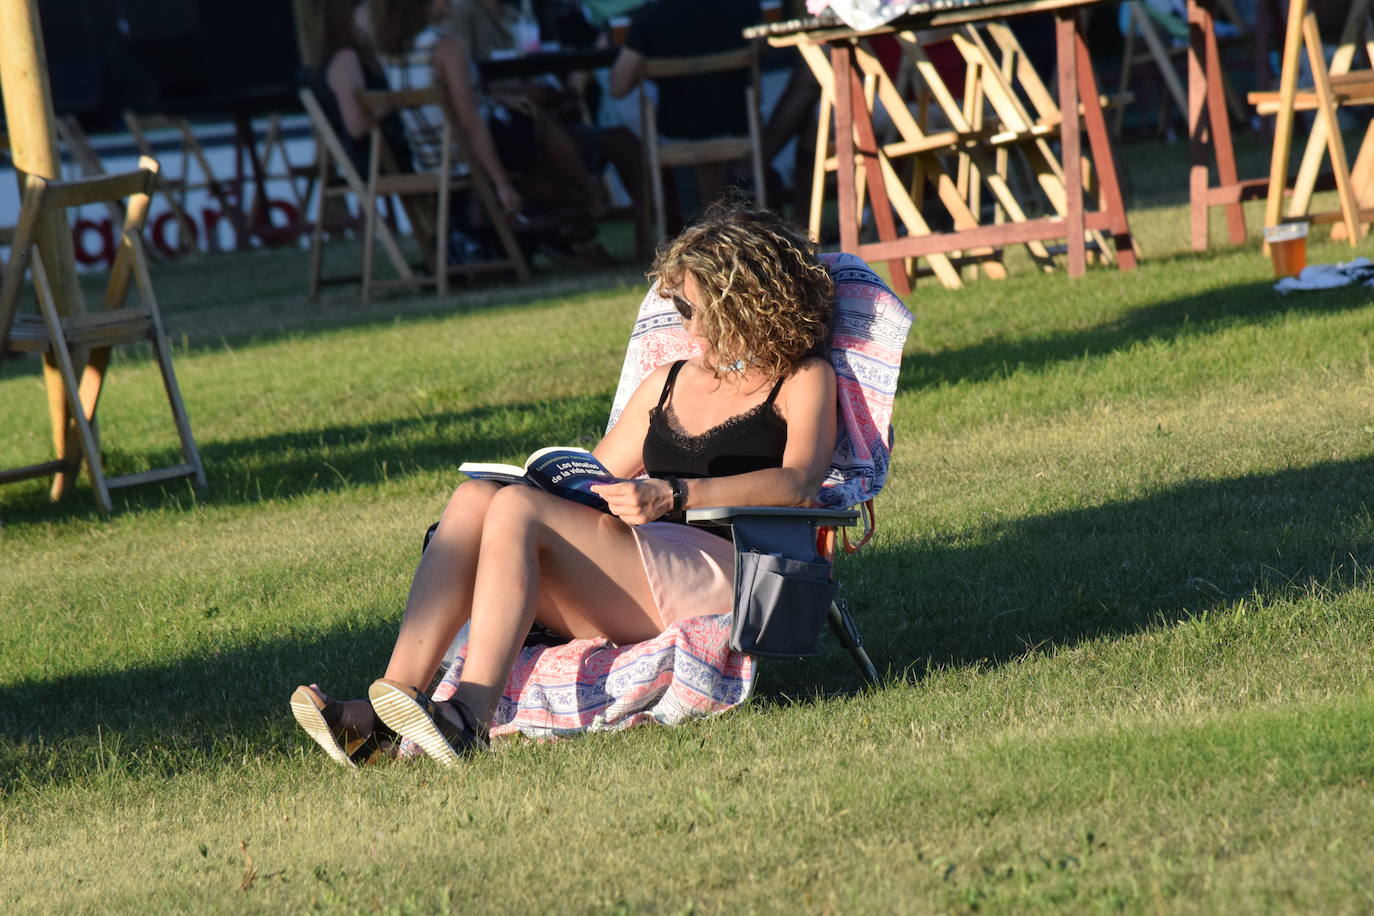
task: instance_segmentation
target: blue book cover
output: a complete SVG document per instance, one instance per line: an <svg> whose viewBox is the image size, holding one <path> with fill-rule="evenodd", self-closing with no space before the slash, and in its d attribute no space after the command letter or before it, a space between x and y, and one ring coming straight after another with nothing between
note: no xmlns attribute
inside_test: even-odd
<svg viewBox="0 0 1374 916"><path fill-rule="evenodd" d="M590 487L597 484L613 483L619 481L588 450L572 447L547 447L539 450L530 455L523 466L495 463L465 462L458 469L470 478L491 480L501 483L520 483L535 486L550 493L602 511L609 511L604 500L591 491Z"/></svg>

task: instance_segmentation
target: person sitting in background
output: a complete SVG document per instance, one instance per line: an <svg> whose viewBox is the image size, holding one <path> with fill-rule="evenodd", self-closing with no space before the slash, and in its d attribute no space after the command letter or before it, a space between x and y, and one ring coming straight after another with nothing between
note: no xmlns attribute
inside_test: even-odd
<svg viewBox="0 0 1374 916"><path fill-rule="evenodd" d="M528 99L519 96L483 97L477 69L466 42L445 26L449 10L448 0L370 0L378 47L383 54L398 58L411 52L420 33L432 26L439 27L439 36L429 51L433 82L443 86L458 131L479 165L491 175L505 206L518 209L522 200L527 205L522 220L525 239L537 238L538 242L558 253L575 255L597 263L609 258L596 242L592 219L605 210L600 184L585 170L572 137Z"/></svg>
<svg viewBox="0 0 1374 916"><path fill-rule="evenodd" d="M654 0L632 13L628 35L612 68L609 89L614 98L623 98L642 83L645 58L696 56L733 50L746 46L741 30L759 21L758 4L733 0ZM660 134L666 139L695 139L748 133L748 116L742 100L750 77L744 70L656 81L658 86L657 122ZM713 200L728 183L730 166L725 162L696 166L697 191L702 202Z"/></svg>
<svg viewBox="0 0 1374 916"><path fill-rule="evenodd" d="M359 103L357 95L360 90L383 91L390 89L385 73L375 53L365 0L323 0L320 10L321 54L319 63L311 75L310 86L355 169L364 177L369 173L370 151L368 136L373 124L372 119ZM407 171L411 166L411 157L403 125L393 112L382 119L383 137L398 167Z"/></svg>
<svg viewBox="0 0 1374 916"><path fill-rule="evenodd" d="M591 176L599 176L608 163L614 167L636 211L639 207L642 188L641 163L642 154L638 138L626 127L602 127L592 123L585 99L587 72L572 73L569 84L564 85L552 78L507 78L486 83L487 94L492 100L518 110L528 102L540 109L540 114L570 134L585 168ZM473 60L479 62L521 53L521 29L539 29L539 24L502 0L453 0L444 29L464 41Z"/></svg>
<svg viewBox="0 0 1374 916"><path fill-rule="evenodd" d="M473 59L478 61L487 60L502 54L513 54L520 50L517 45L516 34L520 26L521 18L517 10L499 0L453 0L450 6L446 26L455 34L463 38Z"/></svg>

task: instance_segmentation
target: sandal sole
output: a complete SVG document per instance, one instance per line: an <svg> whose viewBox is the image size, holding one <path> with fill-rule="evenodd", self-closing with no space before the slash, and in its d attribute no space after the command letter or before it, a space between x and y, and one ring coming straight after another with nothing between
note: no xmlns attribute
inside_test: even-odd
<svg viewBox="0 0 1374 916"><path fill-rule="evenodd" d="M345 767L356 771L358 767L339 743L323 717L316 695L306 687L298 687L293 693L290 701L291 711L298 725L335 761Z"/></svg>
<svg viewBox="0 0 1374 916"><path fill-rule="evenodd" d="M428 756L444 766L453 766L460 763L460 756L449 743L422 705L401 687L381 681L372 684L368 692L374 711L382 722L403 737L415 742Z"/></svg>

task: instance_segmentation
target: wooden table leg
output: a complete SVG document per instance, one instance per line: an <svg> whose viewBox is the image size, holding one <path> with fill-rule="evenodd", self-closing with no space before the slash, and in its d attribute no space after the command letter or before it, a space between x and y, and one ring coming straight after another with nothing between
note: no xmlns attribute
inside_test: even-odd
<svg viewBox="0 0 1374 916"><path fill-rule="evenodd" d="M880 241L895 241L897 237L894 215L885 179L878 157L880 151L870 113L871 109L866 100L857 73L851 72L850 87L852 97L854 125L863 157L867 188ZM893 289L901 297L910 295L911 285L904 259L888 260ZM904 193L899 187L893 193Z"/></svg>
<svg viewBox="0 0 1374 916"><path fill-rule="evenodd" d="M1315 14L1309 13L1304 19L1302 30L1318 99L1317 118L1326 122L1326 139L1346 233L1350 244L1355 247L1359 239L1361 226L1358 203L1351 185L1350 171L1338 120L1339 106L1336 101L1325 65L1324 53Z"/></svg>
<svg viewBox="0 0 1374 916"><path fill-rule="evenodd" d="M834 130L837 164L836 174L841 251L852 252L857 250L859 231L855 199L855 158L853 127L853 99L848 87L852 79L852 49L845 42L837 42L830 45L832 72L836 90L834 94Z"/></svg>
<svg viewBox="0 0 1374 916"><path fill-rule="evenodd" d="M854 136L856 132L865 171L865 181L880 241L895 241L897 236L893 211L878 157L879 150L863 86L854 65L854 47L846 42L832 45L832 59L835 75L837 159L841 215L841 240L843 250L856 252L862 214L854 195L853 184L856 177L853 156L855 151ZM892 288L901 297L911 294L911 284L902 258L888 260ZM853 203L853 220L846 220L844 213L846 194ZM847 129L841 123L841 104L846 98L848 102L845 120L849 122ZM853 248L845 241L846 224L853 227ZM851 157L847 166L841 150L846 138ZM845 189L846 178L851 186Z"/></svg>
<svg viewBox="0 0 1374 916"><path fill-rule="evenodd" d="M1280 100L1276 117L1275 132L1266 202L1265 227L1277 225L1281 215L1284 189L1286 184L1294 118L1294 99L1297 90L1299 62L1302 45L1302 19L1307 7L1306 0L1291 0L1283 50L1280 80Z"/></svg>
<svg viewBox="0 0 1374 916"><path fill-rule="evenodd" d="M1224 75L1215 30L1215 23L1210 4L1215 0L1207 0L1195 7L1206 16L1206 27L1204 31L1207 104L1211 123L1213 153L1217 166L1219 184L1230 187L1239 182L1223 81ZM1247 238L1242 205L1237 201L1225 206L1229 241L1233 244L1242 244Z"/></svg>
<svg viewBox="0 0 1374 916"><path fill-rule="evenodd" d="M1085 219L1083 205L1081 145L1078 111L1080 92L1075 39L1078 31L1077 9L1056 11L1057 66L1059 101L1062 118L1060 135L1064 188L1066 196L1065 217L1067 226L1068 272L1070 277L1081 277L1086 271ZM1090 104L1099 104L1095 94Z"/></svg>
<svg viewBox="0 0 1374 916"><path fill-rule="evenodd" d="M1100 104L1098 104L1099 92L1086 41L1081 29L1075 29L1076 65L1081 97L1086 100L1083 106L1091 153L1099 185L1099 196L1101 207L1109 216L1109 230L1116 248L1116 259L1119 270L1133 270L1137 265L1133 238L1130 230L1113 150ZM1080 191L1079 204L1081 214L1082 196Z"/></svg>
<svg viewBox="0 0 1374 916"><path fill-rule="evenodd" d="M1187 113L1190 155L1189 183L1191 248L1195 251L1205 251L1209 244L1209 208L1207 198L1209 184L1208 127L1202 118L1207 102L1204 68L1205 51L1202 47L1202 32L1192 20L1196 9L1196 0L1189 0L1190 42L1187 58L1188 74L1188 104Z"/></svg>

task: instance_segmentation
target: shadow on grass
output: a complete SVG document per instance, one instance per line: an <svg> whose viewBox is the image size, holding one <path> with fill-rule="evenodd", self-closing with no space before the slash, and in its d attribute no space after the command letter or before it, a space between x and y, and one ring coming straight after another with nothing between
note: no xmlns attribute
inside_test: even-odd
<svg viewBox="0 0 1374 916"><path fill-rule="evenodd" d="M520 456L552 442L589 446L602 430L611 393L438 412L415 417L199 443L209 482L208 494L196 498L203 505L237 505L378 484L418 473L451 470L457 483L457 465L465 460L489 460L501 455ZM47 497L46 484L1 503L6 526L97 519L93 493L84 475L67 497L55 505ZM113 491L116 513L185 506L191 498L189 482L182 481L166 485L149 485ZM170 449L158 454L133 456L107 451L105 462L107 475L178 463L181 456Z"/></svg>
<svg viewBox="0 0 1374 916"><path fill-rule="evenodd" d="M1286 313L1331 313L1368 306L1368 292L1360 287L1329 290L1309 299L1276 293L1269 282L1258 282L1213 290L1136 309L1115 320L1091 328L1059 332L1041 337L993 338L969 346L907 357L902 364L898 390L910 390L963 382L977 382L1003 377L1016 370L1040 370L1057 363L1107 355L1142 343L1175 341L1215 333L1238 323L1257 324Z"/></svg>
<svg viewBox="0 0 1374 916"><path fill-rule="evenodd" d="M1360 459L1170 489L1142 499L992 525L978 531L897 548L877 547L841 565L840 572L875 661L894 676L918 679L931 667L1006 663L1029 651L1174 624L1248 595L1282 598L1316 580L1332 594L1354 587L1374 560L1374 459ZM296 684L316 678L340 695L357 695L383 665L395 633L391 622L209 650L169 665L30 680L0 688L0 793L87 776L106 759L114 741L125 769L164 775L302 746L285 703ZM764 664L759 690L766 703L860 686L850 660L832 644L818 660Z"/></svg>
<svg viewBox="0 0 1374 916"><path fill-rule="evenodd" d="M931 668L1004 663L1033 651L1169 625L1252 595L1267 598L1289 597L1317 585L1333 594L1352 588L1374 568L1374 457L1217 481L1199 481L1136 500L987 525L977 530L896 547L883 546L882 539L853 559L839 561L838 574L875 665L893 676L918 679ZM811 662L767 663L760 686L765 696L803 696L825 685L848 691L860 688L860 680L846 653L830 644L821 659Z"/></svg>

